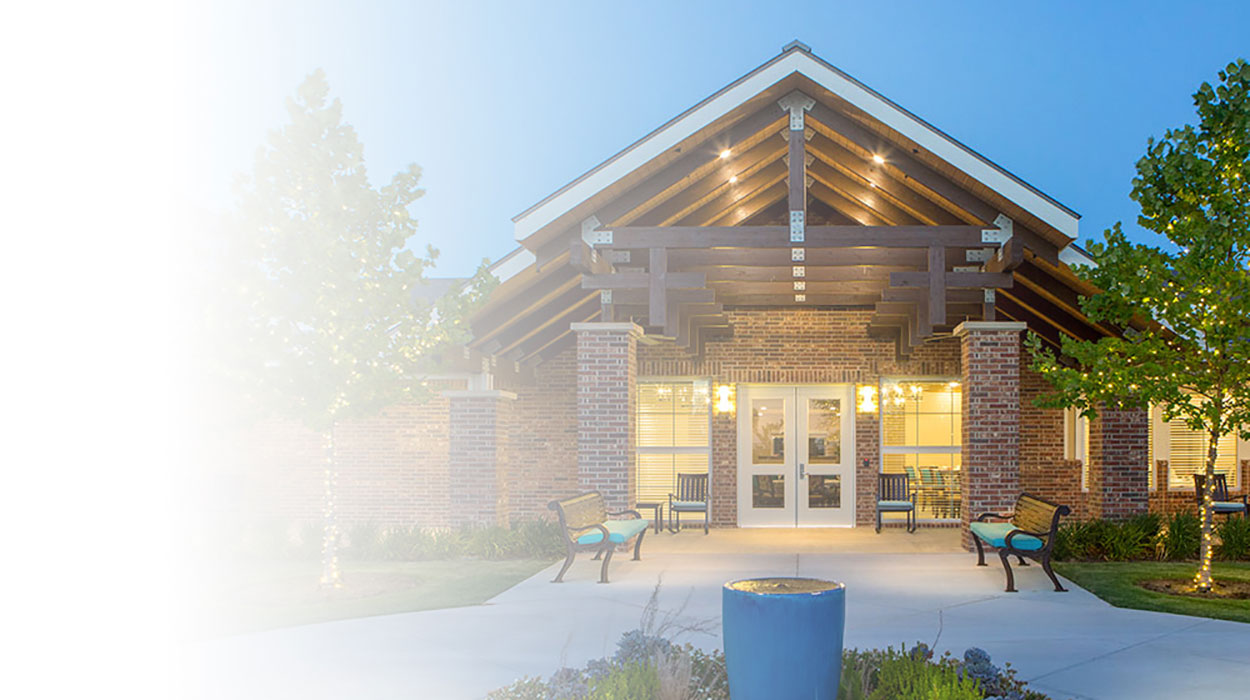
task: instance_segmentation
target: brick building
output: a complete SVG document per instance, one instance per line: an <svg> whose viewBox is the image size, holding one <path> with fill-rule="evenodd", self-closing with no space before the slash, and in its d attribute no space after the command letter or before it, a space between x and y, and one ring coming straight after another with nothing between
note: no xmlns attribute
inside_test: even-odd
<svg viewBox="0 0 1250 700"><path fill-rule="evenodd" d="M1146 410L1105 412L1091 424L1069 412L1034 407L1046 384L1030 368L1021 344L1026 331L1057 347L1062 336L1092 339L1119 332L1083 317L1078 297L1094 292L1071 269L1090 260L1076 246L1078 215L796 44L516 217L517 248L491 268L501 283L471 320L474 337L430 404L395 407L378 418L341 427L339 441L342 520L443 526L543 516L548 500L595 488L616 508L665 499L677 473L709 473L714 527L864 527L873 521L877 473L907 473L919 498L921 523L955 526L982 512L1007 510L1021 490L1070 505L1078 517L1122 517L1148 509L1190 508L1205 439ZM269 487L282 490L281 515L296 518L318 513L314 437L284 428L260 434ZM1250 480L1250 449L1234 440L1220 446L1230 483L1240 492Z"/></svg>

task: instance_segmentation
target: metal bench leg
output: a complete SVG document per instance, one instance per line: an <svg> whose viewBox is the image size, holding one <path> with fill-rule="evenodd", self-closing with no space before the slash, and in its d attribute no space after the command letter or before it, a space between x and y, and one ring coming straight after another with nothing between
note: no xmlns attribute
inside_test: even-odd
<svg viewBox="0 0 1250 700"><path fill-rule="evenodd" d="M1017 592L1014 586L1014 579L1012 570L1009 561L1009 553L1004 550L1000 550L999 555L1006 573L1006 592Z"/></svg>
<svg viewBox="0 0 1250 700"><path fill-rule="evenodd" d="M978 555L978 559L977 566L986 566L984 558L984 549L979 537L974 534L973 537L976 547Z"/></svg>
<svg viewBox="0 0 1250 700"><path fill-rule="evenodd" d="M593 560L598 560L602 557L603 553L602 549L598 550L592 559Z"/></svg>
<svg viewBox="0 0 1250 700"><path fill-rule="evenodd" d="M1055 587L1055 592L1067 592L1067 589L1063 588L1051 567L1049 556L1045 556L1041 561L1042 566L1045 572L1051 580Z"/></svg>
<svg viewBox="0 0 1250 700"><path fill-rule="evenodd" d="M705 535L709 534L709 515L706 510L704 513L704 525Z"/></svg>
<svg viewBox="0 0 1250 700"><path fill-rule="evenodd" d="M1017 560L1019 565L1022 566L1027 566L1029 565L1025 559L1024 557L1017 555Z"/></svg>
<svg viewBox="0 0 1250 700"><path fill-rule="evenodd" d="M575 557L575 551L570 547L565 561L557 576L553 579L552 583L561 583L564 575L570 567Z"/></svg>
<svg viewBox="0 0 1250 700"><path fill-rule="evenodd" d="M635 543L633 560L637 561L640 560L640 550L641 544L646 533L647 529L644 528L638 535Z"/></svg>
<svg viewBox="0 0 1250 700"><path fill-rule="evenodd" d="M875 530L878 535L881 530L882 524L881 511L877 509L876 516L876 525Z"/></svg>
<svg viewBox="0 0 1250 700"><path fill-rule="evenodd" d="M608 567L611 559L615 549L616 548L610 545L600 552L606 551L606 555L603 559L603 563L601 569L601 577L599 583L608 583Z"/></svg>

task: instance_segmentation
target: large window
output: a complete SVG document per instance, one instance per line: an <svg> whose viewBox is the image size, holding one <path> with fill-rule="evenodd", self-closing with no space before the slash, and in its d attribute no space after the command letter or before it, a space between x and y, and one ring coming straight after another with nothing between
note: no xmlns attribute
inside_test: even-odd
<svg viewBox="0 0 1250 700"><path fill-rule="evenodd" d="M1194 485L1193 475L1204 473L1210 438L1205 432L1191 429L1181 420L1168 422L1163 420L1162 407L1152 407L1151 432L1153 459L1168 459L1168 489L1192 489ZM1239 487L1239 459L1249 455L1239 454L1239 441L1236 435L1229 434L1219 439L1215 472L1225 474L1230 488Z"/></svg>
<svg viewBox="0 0 1250 700"><path fill-rule="evenodd" d="M663 380L639 380L637 392L637 468L636 493L638 502L663 502L675 488L677 473L708 473L710 458L710 389L707 380L678 380L667 378Z"/></svg>
<svg viewBox="0 0 1250 700"><path fill-rule="evenodd" d="M912 488L917 493L918 517L933 519L959 519L960 498L962 394L959 382L949 380L892 378L883 381L880 393L882 471L886 473L904 473L909 475Z"/></svg>
<svg viewBox="0 0 1250 700"><path fill-rule="evenodd" d="M1079 460L1081 464L1081 484L1082 490L1088 490L1089 486L1090 455L1089 444L1089 420L1081 416L1079 410L1075 408L1069 408L1064 410L1064 459L1069 460Z"/></svg>

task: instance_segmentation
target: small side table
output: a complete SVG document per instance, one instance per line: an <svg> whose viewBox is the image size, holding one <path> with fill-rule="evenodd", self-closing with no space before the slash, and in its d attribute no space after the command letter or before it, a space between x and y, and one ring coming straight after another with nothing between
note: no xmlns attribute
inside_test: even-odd
<svg viewBox="0 0 1250 700"><path fill-rule="evenodd" d="M646 508L652 509L653 513L653 521L656 534L660 534L663 515L664 502L638 502L634 505L640 510Z"/></svg>

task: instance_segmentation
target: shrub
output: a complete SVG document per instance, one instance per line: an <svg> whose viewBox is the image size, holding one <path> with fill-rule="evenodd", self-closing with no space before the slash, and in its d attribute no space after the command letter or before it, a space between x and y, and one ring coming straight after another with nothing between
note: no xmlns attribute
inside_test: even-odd
<svg viewBox="0 0 1250 700"><path fill-rule="evenodd" d="M643 698L650 700L729 700L724 654L718 651L706 653L687 644L681 646L641 629L623 634L614 657L590 661L583 669L560 669L547 681L527 678L488 694L488 700L608 700ZM938 700L980 700L985 697L1006 700L1046 700L1046 696L1026 690L1008 664L1004 671L992 663L989 654L979 649L969 649L961 662L947 655L934 661L928 647L920 643L909 650L844 650L838 700L883 700L897 698L919 698Z"/></svg>
<svg viewBox="0 0 1250 700"><path fill-rule="evenodd" d="M977 680L966 673L962 673L958 666L945 663L935 664L918 655L889 652L879 666L876 686L868 696L869 700L890 700L896 698L921 698L936 700L980 700L985 697Z"/></svg>
<svg viewBox="0 0 1250 700"><path fill-rule="evenodd" d="M1173 561L1193 559L1198 556L1201 539L1201 523L1194 514L1187 512L1180 512L1174 514L1167 519L1164 529L1160 534L1164 558Z"/></svg>
<svg viewBox="0 0 1250 700"><path fill-rule="evenodd" d="M1228 518L1220 525L1217 531L1220 541L1215 551L1216 555L1222 559L1229 560L1245 559L1250 558L1250 519L1243 517L1238 518Z"/></svg>

